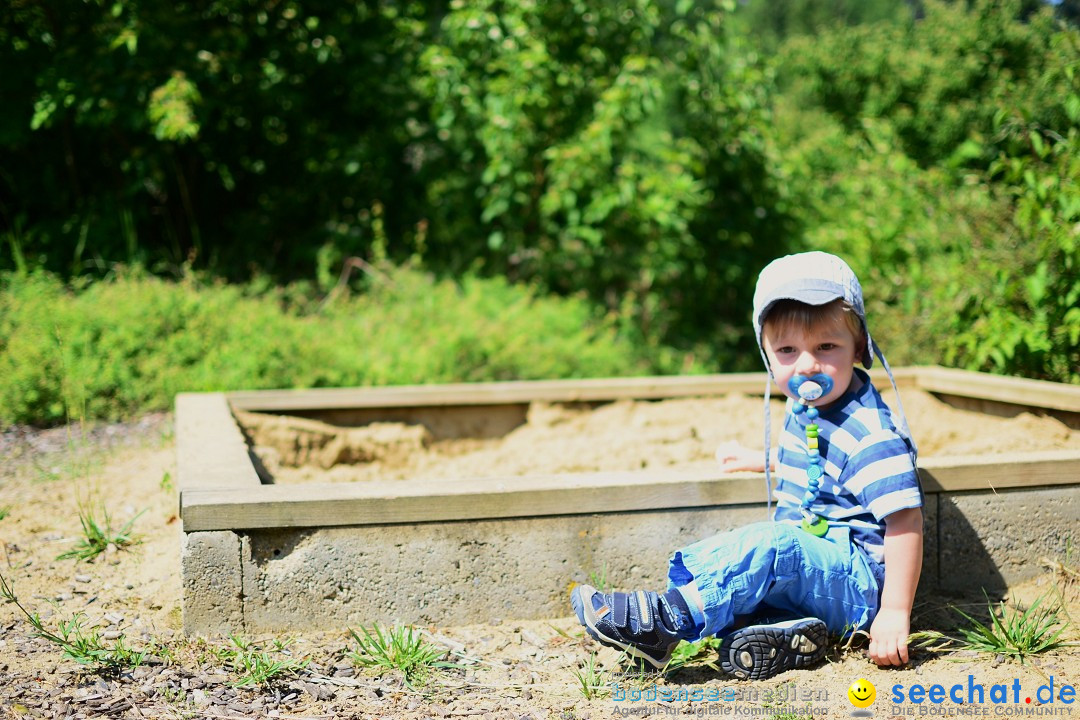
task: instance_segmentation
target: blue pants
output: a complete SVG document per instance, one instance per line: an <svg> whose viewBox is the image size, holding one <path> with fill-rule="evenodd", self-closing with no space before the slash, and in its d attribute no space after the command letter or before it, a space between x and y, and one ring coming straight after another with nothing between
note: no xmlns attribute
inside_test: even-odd
<svg viewBox="0 0 1080 720"><path fill-rule="evenodd" d="M824 621L830 632L842 634L868 628L878 610L882 570L851 542L849 528L833 526L824 539L814 536L793 525L776 522L761 522L705 539L674 553L669 565L669 589L693 583L704 603L704 616L700 615L695 602L689 602L695 622L702 629L697 639L724 633L731 628L737 616L752 616L766 609L793 617L816 617Z"/></svg>

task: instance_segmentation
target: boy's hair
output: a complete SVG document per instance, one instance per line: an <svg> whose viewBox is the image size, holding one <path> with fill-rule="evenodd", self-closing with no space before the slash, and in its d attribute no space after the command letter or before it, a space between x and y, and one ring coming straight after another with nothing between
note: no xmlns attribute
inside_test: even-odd
<svg viewBox="0 0 1080 720"><path fill-rule="evenodd" d="M851 304L840 297L835 300L821 305L813 305L794 300L786 299L778 301L769 308L763 320L763 328L767 331L776 330L782 333L789 330L793 330L805 333L824 325L843 324L850 333L856 345L856 358L861 358L866 348L866 333L861 320Z"/></svg>

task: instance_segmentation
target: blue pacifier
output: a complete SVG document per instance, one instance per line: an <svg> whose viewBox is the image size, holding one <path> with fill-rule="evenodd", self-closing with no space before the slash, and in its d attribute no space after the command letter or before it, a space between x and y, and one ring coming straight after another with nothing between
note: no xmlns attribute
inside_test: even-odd
<svg viewBox="0 0 1080 720"><path fill-rule="evenodd" d="M805 412L809 423L805 426L808 461L807 474L807 490L802 500L800 510L803 517L801 527L806 531L821 538L827 534L829 526L826 519L813 513L810 508L816 500L819 493L821 479L824 474L823 463L819 448L819 427L814 421L819 415L819 410L810 403L828 394L834 387L833 380L822 372L809 377L797 374L788 381L788 388L799 397L799 401L792 404L792 412L797 415Z"/></svg>
<svg viewBox="0 0 1080 720"><path fill-rule="evenodd" d="M816 400L832 391L834 384L832 378L822 373L818 373L809 377L798 374L791 377L788 382L788 388L801 399L803 404Z"/></svg>

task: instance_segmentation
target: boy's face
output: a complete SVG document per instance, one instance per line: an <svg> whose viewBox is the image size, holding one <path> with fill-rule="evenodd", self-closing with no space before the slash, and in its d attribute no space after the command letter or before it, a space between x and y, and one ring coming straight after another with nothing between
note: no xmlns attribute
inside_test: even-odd
<svg viewBox="0 0 1080 720"><path fill-rule="evenodd" d="M765 352L777 385L786 396L799 400L787 385L790 378L797 374L809 376L819 373L827 374L834 382L833 389L813 403L818 407L823 407L833 402L846 392L852 381L857 354L860 350L858 342L841 318L836 321L825 321L817 323L808 330L797 326L779 327L775 324L766 322L763 334Z"/></svg>

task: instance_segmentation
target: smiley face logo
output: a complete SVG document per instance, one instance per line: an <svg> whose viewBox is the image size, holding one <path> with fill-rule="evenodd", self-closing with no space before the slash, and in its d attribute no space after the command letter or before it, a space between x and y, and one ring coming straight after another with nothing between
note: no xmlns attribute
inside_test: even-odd
<svg viewBox="0 0 1080 720"><path fill-rule="evenodd" d="M867 708L876 700L876 690L873 684L864 678L858 678L848 689L848 700L857 708Z"/></svg>

